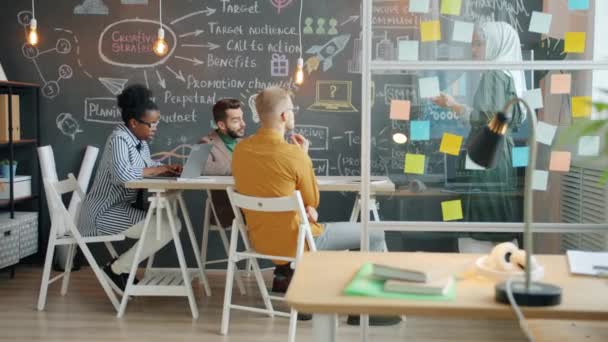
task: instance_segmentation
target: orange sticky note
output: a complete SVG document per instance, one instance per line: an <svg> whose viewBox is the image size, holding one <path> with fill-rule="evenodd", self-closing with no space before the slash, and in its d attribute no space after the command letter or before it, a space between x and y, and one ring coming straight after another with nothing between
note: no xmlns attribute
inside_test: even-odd
<svg viewBox="0 0 608 342"><path fill-rule="evenodd" d="M392 100L390 107L390 119L395 120L409 120L410 116L411 104L409 100Z"/></svg>
<svg viewBox="0 0 608 342"><path fill-rule="evenodd" d="M464 137L448 133L444 133L440 146L440 152L456 156L458 156L460 152L460 148Z"/></svg>
<svg viewBox="0 0 608 342"><path fill-rule="evenodd" d="M463 215L462 206L461 200L453 200L451 201L445 201L441 203L442 211L443 221L452 221L459 220L463 219Z"/></svg>
<svg viewBox="0 0 608 342"><path fill-rule="evenodd" d="M571 159L571 153L564 151L553 151L551 154L550 164L549 168L551 171L566 172L570 171Z"/></svg>
<svg viewBox="0 0 608 342"><path fill-rule="evenodd" d="M419 174L424 174L425 164L425 155L417 154L409 154L409 153L405 155L404 173Z"/></svg>
<svg viewBox="0 0 608 342"><path fill-rule="evenodd" d="M551 94L570 94L571 90L571 74L555 74L551 76Z"/></svg>
<svg viewBox="0 0 608 342"><path fill-rule="evenodd" d="M441 14L451 15L458 16L461 14L461 10L462 0L442 0L441 5Z"/></svg>
<svg viewBox="0 0 608 342"><path fill-rule="evenodd" d="M422 42L428 42L437 41L441 40L441 30L440 21L436 20L437 21L431 21L421 22L420 25L421 38Z"/></svg>
<svg viewBox="0 0 608 342"><path fill-rule="evenodd" d="M592 112L592 101L591 97L587 96L572 96L572 117L575 118L587 117L591 116Z"/></svg>
<svg viewBox="0 0 608 342"><path fill-rule="evenodd" d="M565 39L564 52L569 53L584 53L586 45L586 32L565 32Z"/></svg>

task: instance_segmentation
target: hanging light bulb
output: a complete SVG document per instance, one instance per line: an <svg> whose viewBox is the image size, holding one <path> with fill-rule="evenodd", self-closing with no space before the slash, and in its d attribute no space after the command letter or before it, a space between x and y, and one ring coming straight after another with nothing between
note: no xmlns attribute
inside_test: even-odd
<svg viewBox="0 0 608 342"><path fill-rule="evenodd" d="M163 28L162 19L162 0L159 0L159 20L160 26L158 31L157 38L153 45L153 50L155 54L161 57L166 55L169 51L169 47L165 39L165 32Z"/></svg>
<svg viewBox="0 0 608 342"><path fill-rule="evenodd" d="M395 133L393 136L393 141L398 144L405 144L407 141L408 140L406 135L402 133Z"/></svg>
<svg viewBox="0 0 608 342"><path fill-rule="evenodd" d="M168 45L164 38L165 38L165 33L163 28L159 28L158 33L157 40L155 41L153 46L153 50L155 54L162 57L163 56L167 54L168 50Z"/></svg>
<svg viewBox="0 0 608 342"><path fill-rule="evenodd" d="M27 35L27 41L30 45L34 46L38 44L39 38L37 31L37 20L33 17L30 21L28 34Z"/></svg>
<svg viewBox="0 0 608 342"><path fill-rule="evenodd" d="M37 21L35 18L35 5L34 0L32 0L32 17L29 24L29 30L27 31L27 35L26 37L27 43L33 46L37 45L39 41L39 38L37 30Z"/></svg>
<svg viewBox="0 0 608 342"><path fill-rule="evenodd" d="M297 67L295 77L295 83L298 85L302 85L304 81L303 63L303 59L302 58L298 58L297 63Z"/></svg>

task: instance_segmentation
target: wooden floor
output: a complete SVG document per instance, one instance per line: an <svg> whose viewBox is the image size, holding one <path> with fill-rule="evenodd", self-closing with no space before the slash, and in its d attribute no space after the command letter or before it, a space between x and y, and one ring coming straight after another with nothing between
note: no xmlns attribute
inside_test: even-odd
<svg viewBox="0 0 608 342"><path fill-rule="evenodd" d="M232 341L252 341L269 342L286 340L288 319L282 318L269 318L260 314L233 311L229 336L219 335L223 294L224 275L220 273L210 274L213 296L205 297L198 282L195 287L200 314L199 320L192 320L186 298L138 297L130 301L124 319L117 319L115 313L89 268L73 273L68 296L62 297L59 293L59 284L54 284L49 293L46 311L38 312L35 308L40 282L41 268L19 266L15 279L9 279L7 272L0 273L0 341L147 341L195 341L199 342ZM406 321L397 326L371 328L371 341L461 341L465 342L490 341L524 341L515 321L490 321L459 319L434 319L408 316ZM531 328L538 341L608 341L608 322L530 321ZM340 341L359 341L359 329L345 324L342 316L338 332ZM261 306L253 279L247 279L250 296L241 297L235 292L234 298L242 303L255 303ZM297 333L298 341L311 341L311 321L298 323Z"/></svg>

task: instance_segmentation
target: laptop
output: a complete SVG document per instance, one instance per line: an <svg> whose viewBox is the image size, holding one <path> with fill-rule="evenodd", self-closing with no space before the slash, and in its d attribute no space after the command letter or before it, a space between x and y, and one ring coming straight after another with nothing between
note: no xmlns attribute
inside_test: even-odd
<svg viewBox="0 0 608 342"><path fill-rule="evenodd" d="M487 170L473 163L470 159L467 162L468 156L466 149L461 149L458 156L444 154L444 189L453 192L479 192L490 191L494 189L506 187L510 185L506 180L509 180L508 170L503 170L504 174L500 178L500 182L475 182L481 172L499 172L497 169Z"/></svg>
<svg viewBox="0 0 608 342"><path fill-rule="evenodd" d="M352 105L352 81L333 81L335 80L328 81L322 80L316 82L316 94L315 103L308 108L307 110L325 112L355 112L359 111Z"/></svg>
<svg viewBox="0 0 608 342"><path fill-rule="evenodd" d="M181 174L177 177L172 175L170 176L157 176L143 177L149 179L188 179L201 178L204 176L201 176L205 168L205 165L208 159L212 146L211 144L197 144L192 146L190 152Z"/></svg>

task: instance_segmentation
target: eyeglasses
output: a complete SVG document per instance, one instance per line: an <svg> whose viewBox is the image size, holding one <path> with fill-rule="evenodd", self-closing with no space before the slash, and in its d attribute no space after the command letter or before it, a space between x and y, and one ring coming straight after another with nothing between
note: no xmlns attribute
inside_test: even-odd
<svg viewBox="0 0 608 342"><path fill-rule="evenodd" d="M284 112L291 111L295 114L293 115L297 115L299 111L299 106L293 106L295 107L288 108L284 110Z"/></svg>
<svg viewBox="0 0 608 342"><path fill-rule="evenodd" d="M158 125L160 121L152 122L154 123L143 121L145 120L138 119L134 119L138 122L147 126L151 129L155 129Z"/></svg>

